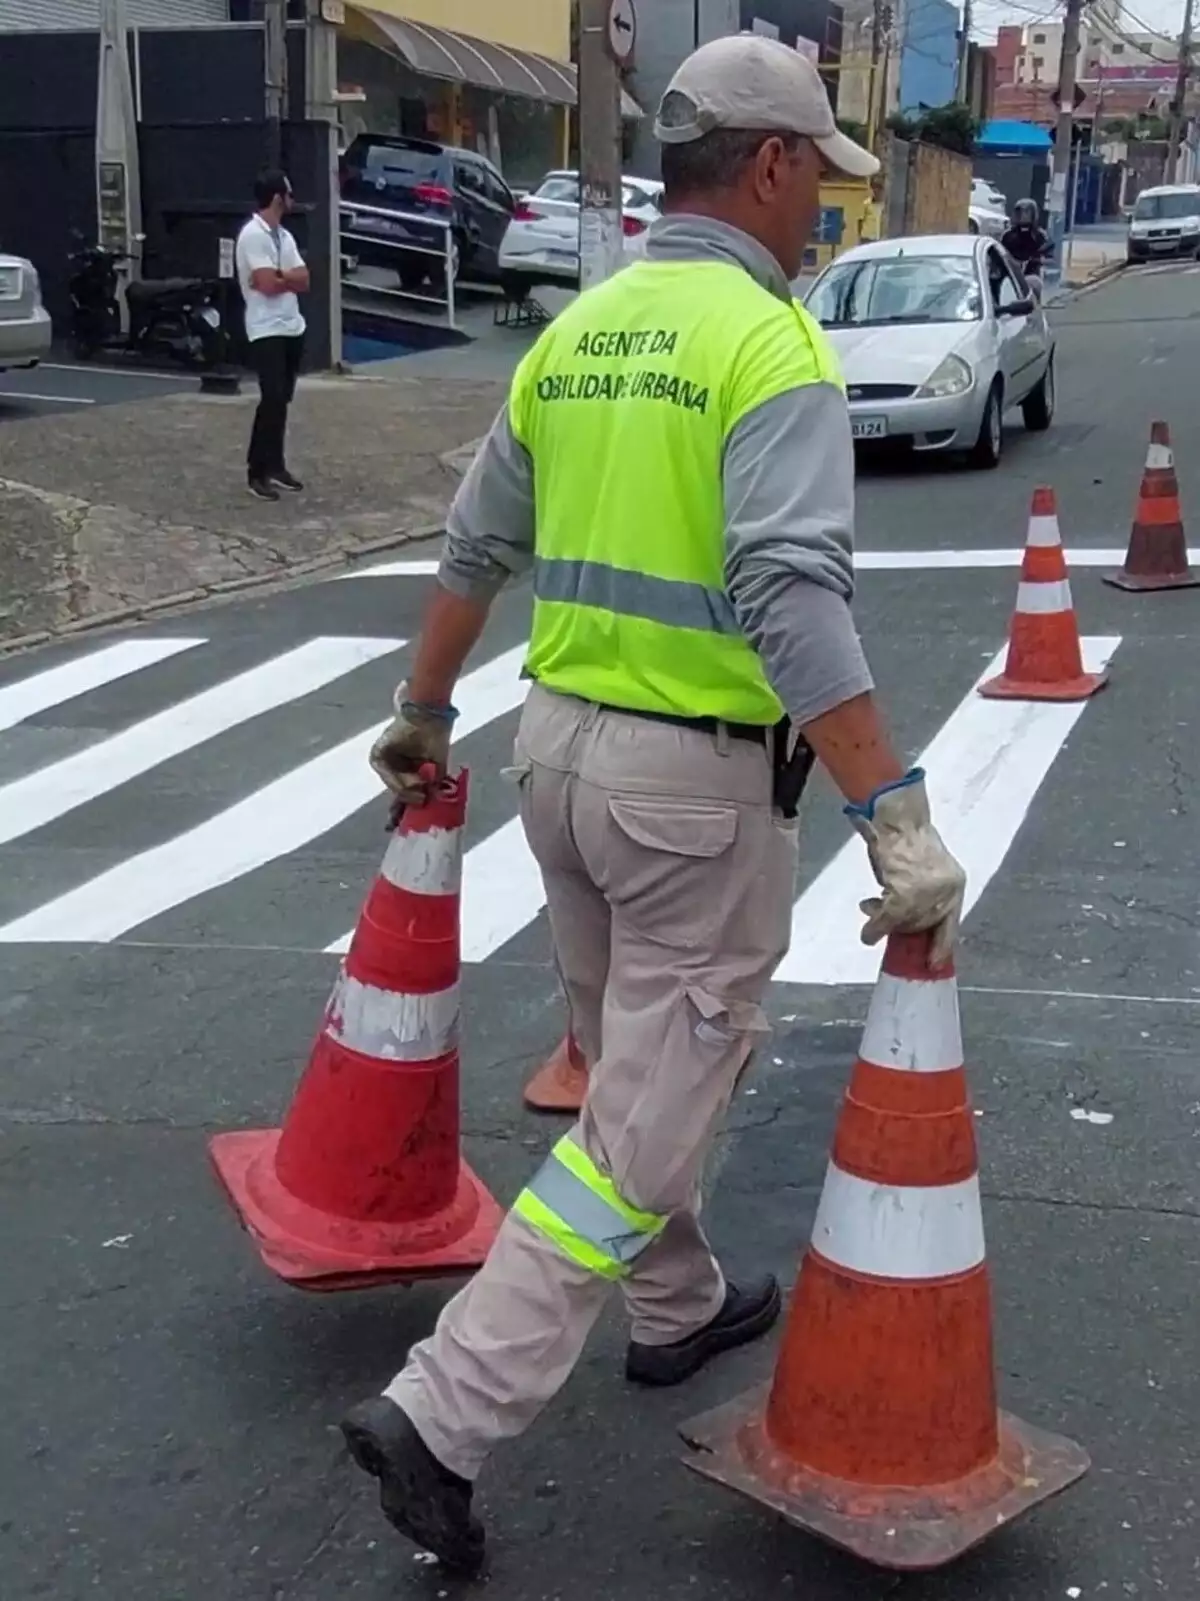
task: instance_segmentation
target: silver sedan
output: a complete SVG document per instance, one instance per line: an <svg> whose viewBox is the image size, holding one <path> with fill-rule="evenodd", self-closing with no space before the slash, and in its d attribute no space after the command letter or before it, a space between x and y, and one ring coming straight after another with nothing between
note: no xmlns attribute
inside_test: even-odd
<svg viewBox="0 0 1200 1601"><path fill-rule="evenodd" d="M42 303L39 277L31 262L22 257L0 254L0 371L15 367L33 367L50 353L52 334L50 318Z"/></svg>
<svg viewBox="0 0 1200 1601"><path fill-rule="evenodd" d="M856 441L901 441L922 452L964 452L977 467L996 467L1002 454L1004 413L1019 405L1027 429L1038 432L1051 426L1055 400L1054 339L1038 297L1017 266L993 239L963 234L889 239L853 248L833 261L810 288L805 305L823 325L842 365Z"/></svg>

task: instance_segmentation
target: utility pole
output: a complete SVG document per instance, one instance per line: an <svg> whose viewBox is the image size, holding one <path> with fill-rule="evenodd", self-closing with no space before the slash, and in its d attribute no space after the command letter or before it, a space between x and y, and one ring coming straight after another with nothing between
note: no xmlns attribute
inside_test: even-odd
<svg viewBox="0 0 1200 1601"><path fill-rule="evenodd" d="M264 0L264 82L267 131L266 166L277 169L283 166L282 124L286 117L288 85L287 60L287 0Z"/></svg>
<svg viewBox="0 0 1200 1601"><path fill-rule="evenodd" d="M1083 0L1066 0L1058 89L1058 113L1053 154L1052 174L1049 198L1049 232L1054 248L1047 277L1056 280L1061 276L1062 249L1066 226L1066 199L1071 162L1075 95Z"/></svg>
<svg viewBox="0 0 1200 1601"><path fill-rule="evenodd" d="M881 95L886 97L886 82L881 86L879 81L885 29L888 24L889 12L885 0L873 0L871 30L871 61L868 84L867 144L870 151L875 152L878 141L880 124L885 120L879 113Z"/></svg>
<svg viewBox="0 0 1200 1601"><path fill-rule="evenodd" d="M1191 47L1193 23L1194 0L1186 0L1183 22L1179 42L1178 69L1175 89L1170 109L1168 128L1168 143L1163 181L1169 184L1175 182L1179 144L1182 137L1184 105L1191 68Z"/></svg>
<svg viewBox="0 0 1200 1601"><path fill-rule="evenodd" d="M324 271L313 273L313 289L324 300L324 312L328 325L328 365L336 371L342 364L342 318L340 220L340 192L338 178L338 160L337 39L344 12L339 0L305 0L306 96L305 117L317 130L317 187L311 239L313 246L322 252Z"/></svg>
<svg viewBox="0 0 1200 1601"><path fill-rule="evenodd" d="M958 47L956 82L956 99L963 104L967 104L969 87L968 78L969 50L970 31L973 25L973 9L972 0L963 0L962 21Z"/></svg>
<svg viewBox="0 0 1200 1601"><path fill-rule="evenodd" d="M579 70L578 75L581 203L580 208L580 249L581 289L591 288L619 270L622 262L622 173L620 65L631 58L636 31L632 0L580 0Z"/></svg>

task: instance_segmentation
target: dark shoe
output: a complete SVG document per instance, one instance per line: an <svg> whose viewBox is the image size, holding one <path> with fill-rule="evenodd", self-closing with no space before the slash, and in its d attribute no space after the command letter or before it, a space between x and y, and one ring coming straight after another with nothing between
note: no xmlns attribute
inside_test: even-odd
<svg viewBox="0 0 1200 1601"><path fill-rule="evenodd" d="M450 1472L431 1453L407 1415L385 1396L355 1406L342 1421L341 1427L355 1464L380 1481L382 1511L395 1528L422 1548L435 1554L448 1571L470 1578L480 1571L484 1557L484 1529L471 1513L472 1483Z"/></svg>
<svg viewBox="0 0 1200 1601"><path fill-rule="evenodd" d="M285 469L270 474L270 481L275 487L298 493L302 491L304 487L303 483Z"/></svg>
<svg viewBox="0 0 1200 1601"><path fill-rule="evenodd" d="M280 497L278 490L267 479L249 479L248 484L249 492L258 499L269 501L278 501Z"/></svg>
<svg viewBox="0 0 1200 1601"><path fill-rule="evenodd" d="M749 1289L742 1290L729 1283L723 1307L710 1322L684 1339L665 1345L651 1346L631 1341L627 1349L626 1378L642 1385L665 1387L678 1384L695 1374L713 1357L754 1340L769 1331L778 1318L782 1304L781 1292L774 1276L769 1275Z"/></svg>

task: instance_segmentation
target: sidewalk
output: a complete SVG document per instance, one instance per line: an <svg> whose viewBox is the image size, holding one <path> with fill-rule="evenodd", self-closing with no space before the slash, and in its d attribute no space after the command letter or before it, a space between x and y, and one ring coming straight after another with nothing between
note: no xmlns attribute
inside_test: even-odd
<svg viewBox="0 0 1200 1601"><path fill-rule="evenodd" d="M196 392L15 425L0 432L0 648L298 574L400 542L441 522L457 484L463 446L485 434L506 392L503 376L479 377L468 362L451 376L424 372L406 363L386 381L325 377L302 381L291 417L290 464L307 485L306 493L269 504L252 500L245 491L245 447L258 392L250 381L238 399L208 398Z"/></svg>

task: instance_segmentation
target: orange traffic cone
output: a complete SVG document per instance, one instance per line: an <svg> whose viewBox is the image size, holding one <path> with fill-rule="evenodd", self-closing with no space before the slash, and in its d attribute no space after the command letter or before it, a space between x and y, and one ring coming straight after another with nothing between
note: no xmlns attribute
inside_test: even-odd
<svg viewBox="0 0 1200 1601"><path fill-rule="evenodd" d="M571 1029L552 1055L537 1071L526 1084L523 1096L524 1104L532 1110L550 1113L577 1113L582 1107L588 1084L588 1065Z"/></svg>
<svg viewBox="0 0 1200 1601"><path fill-rule="evenodd" d="M1104 582L1129 591L1190 587L1200 584L1200 575L1191 571L1168 427L1162 420L1152 423L1151 436L1124 566L1117 573L1105 575Z"/></svg>
<svg viewBox="0 0 1200 1601"><path fill-rule="evenodd" d="M1015 610L1011 622L1006 662L1003 672L982 684L978 693L986 697L1042 701L1073 701L1087 698L1106 685L1109 672L1085 673L1078 630L1060 537L1053 489L1042 487L1034 490Z"/></svg>
<svg viewBox="0 0 1200 1601"><path fill-rule="evenodd" d="M305 1072L283 1128L220 1134L209 1143L213 1165L268 1267L293 1285L312 1290L332 1290L466 1272L481 1264L501 1222L501 1210L459 1155L459 890L468 775L447 781L426 807L403 809L351 943Z"/></svg>
<svg viewBox="0 0 1200 1601"><path fill-rule="evenodd" d="M891 937L841 1114L809 1249L802 1263L772 1384L683 1426L691 1468L774 1509L796 1525L887 1569L930 1569L946 1563L1019 1514L1073 1483L1090 1465L1081 1447L996 1411L990 1296L985 1256L973 1118L968 1104L953 969L928 966L928 935Z"/></svg>

